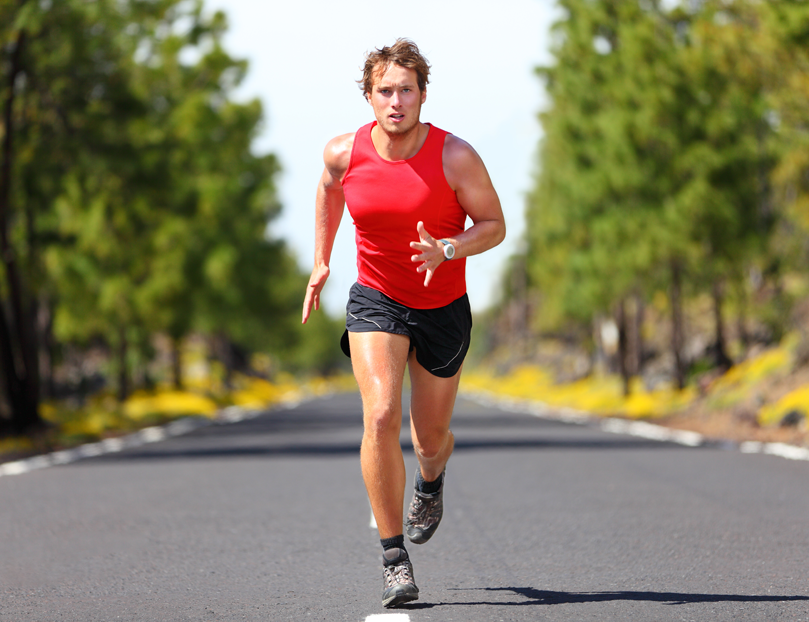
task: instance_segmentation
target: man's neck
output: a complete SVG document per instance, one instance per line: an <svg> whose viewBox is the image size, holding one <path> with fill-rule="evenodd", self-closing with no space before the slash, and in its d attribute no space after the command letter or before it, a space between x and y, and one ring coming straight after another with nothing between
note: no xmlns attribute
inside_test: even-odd
<svg viewBox="0 0 809 622"><path fill-rule="evenodd" d="M420 122L405 134L391 134L385 131L377 124L372 129L371 135L373 144L378 154L384 159L390 161L406 160L416 155L423 145L429 132L429 127L425 124Z"/></svg>

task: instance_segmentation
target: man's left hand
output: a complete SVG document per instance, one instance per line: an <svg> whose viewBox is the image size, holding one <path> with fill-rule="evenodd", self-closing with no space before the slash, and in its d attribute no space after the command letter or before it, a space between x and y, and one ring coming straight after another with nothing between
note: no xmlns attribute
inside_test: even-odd
<svg viewBox="0 0 809 622"><path fill-rule="evenodd" d="M419 241L414 241L409 244L412 250L419 251L420 254L412 255L410 260L415 263L422 262L417 268L417 273L425 272L424 287L428 286L438 266L445 260L443 252L443 246L441 242L433 238L425 229L423 222L419 221L417 224L417 230L419 237Z"/></svg>

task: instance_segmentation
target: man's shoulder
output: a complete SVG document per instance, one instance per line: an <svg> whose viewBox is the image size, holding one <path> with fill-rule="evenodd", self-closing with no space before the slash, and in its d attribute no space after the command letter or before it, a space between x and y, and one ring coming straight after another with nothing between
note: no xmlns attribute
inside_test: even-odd
<svg viewBox="0 0 809 622"><path fill-rule="evenodd" d="M324 162L327 168L335 177L342 178L349 165L350 159L356 133L356 131L333 137L327 144L324 150Z"/></svg>
<svg viewBox="0 0 809 622"><path fill-rule="evenodd" d="M351 133L342 134L331 139L326 145L324 152L325 155L339 156L346 152L350 154L356 134L356 132L349 132Z"/></svg>
<svg viewBox="0 0 809 622"><path fill-rule="evenodd" d="M479 155L469 143L458 137L452 134L447 134L443 148L442 158L445 175L452 188L454 188L468 176L478 174L482 161Z"/></svg>
<svg viewBox="0 0 809 622"><path fill-rule="evenodd" d="M453 134L447 133L444 143L443 152L444 158L462 159L474 156L477 157L477 154L469 143Z"/></svg>

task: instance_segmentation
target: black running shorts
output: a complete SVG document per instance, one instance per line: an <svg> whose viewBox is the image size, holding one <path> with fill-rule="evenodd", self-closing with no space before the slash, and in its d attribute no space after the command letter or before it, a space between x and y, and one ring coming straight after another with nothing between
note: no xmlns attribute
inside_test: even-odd
<svg viewBox="0 0 809 622"><path fill-rule="evenodd" d="M355 283L350 289L346 312L346 329L341 340L341 346L344 353L350 357L348 332L384 332L409 336L411 352L415 348L417 361L429 372L437 377L448 378L454 376L460 368L469 348L472 324L470 305L466 294L446 306L435 309L412 309L393 300L377 290Z"/></svg>

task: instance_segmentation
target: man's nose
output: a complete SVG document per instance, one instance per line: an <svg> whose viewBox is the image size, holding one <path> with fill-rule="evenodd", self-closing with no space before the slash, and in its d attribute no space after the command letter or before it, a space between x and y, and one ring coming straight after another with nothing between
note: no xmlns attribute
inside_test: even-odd
<svg viewBox="0 0 809 622"><path fill-rule="evenodd" d="M400 98L398 93L394 92L392 95L391 100L391 105L394 107L398 107L400 104Z"/></svg>

